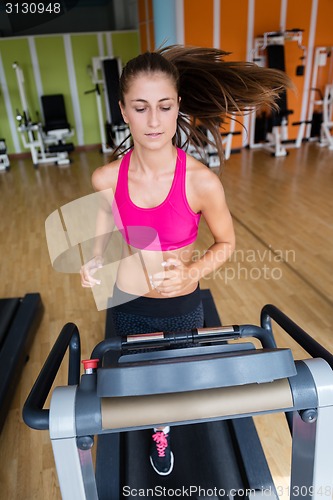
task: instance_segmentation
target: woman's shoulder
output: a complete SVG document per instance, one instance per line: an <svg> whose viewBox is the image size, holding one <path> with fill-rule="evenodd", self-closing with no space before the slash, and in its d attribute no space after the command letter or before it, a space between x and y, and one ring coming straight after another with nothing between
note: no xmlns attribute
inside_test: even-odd
<svg viewBox="0 0 333 500"><path fill-rule="evenodd" d="M100 191L112 188L115 189L117 182L119 170L121 162L121 158L97 168L92 175L92 185L96 191Z"/></svg>
<svg viewBox="0 0 333 500"><path fill-rule="evenodd" d="M186 188L187 198L192 208L195 212L206 212L207 207L211 207L215 204L216 200L224 200L225 196L222 184L217 174L210 168L191 156L187 154L186 169Z"/></svg>
<svg viewBox="0 0 333 500"><path fill-rule="evenodd" d="M222 185L220 180L217 174L207 166L202 163L195 158L188 154L186 154L186 174L189 182L194 189L197 189L201 192L211 190L221 189Z"/></svg>

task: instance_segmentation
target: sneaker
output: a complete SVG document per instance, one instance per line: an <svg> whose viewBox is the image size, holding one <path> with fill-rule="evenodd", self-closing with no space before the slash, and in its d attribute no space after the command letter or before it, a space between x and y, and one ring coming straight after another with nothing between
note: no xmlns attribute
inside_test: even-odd
<svg viewBox="0 0 333 500"><path fill-rule="evenodd" d="M174 457L172 452L170 448L170 439L169 434L166 434L162 431L156 431L152 436L152 442L150 456L150 461L154 470L160 475L166 475L170 474L173 468L174 461Z"/></svg>

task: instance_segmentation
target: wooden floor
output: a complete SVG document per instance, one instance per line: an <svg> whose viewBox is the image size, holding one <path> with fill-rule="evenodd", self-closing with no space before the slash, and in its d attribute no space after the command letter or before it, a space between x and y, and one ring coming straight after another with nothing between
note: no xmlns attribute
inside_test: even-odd
<svg viewBox="0 0 333 500"><path fill-rule="evenodd" d="M211 289L224 324L258 323L261 307L267 303L274 303L327 348L333 352L333 275L332 271L333 243L333 152L319 148L314 144L308 144L297 150L290 150L289 157L273 158L263 151L243 151L230 157L224 168L223 181L237 236L237 251L219 274L203 280L201 287ZM78 274L61 274L54 271L50 263L44 232L44 221L50 213L66 203L91 193L90 178L92 171L105 161L98 151L74 152L74 162L68 167L42 166L36 171L29 160L11 160L11 170L0 174L1 212L0 241L2 255L0 297L18 297L30 292L41 292L45 313L31 350L30 359L25 367L0 439L0 497L9 500L51 500L60 498L50 442L46 431L40 432L30 430L22 422L21 409L27 395L48 353L63 325L70 321L77 324L81 333L83 357L89 357L93 346L104 337L105 312L97 310L90 290L81 288ZM255 419L281 497L288 498L290 454L290 440L283 416L268 416ZM277 341L282 346L290 346L296 358L307 356L276 327ZM211 241L204 222L200 228L199 248L204 249ZM65 367L59 374L57 385L66 383Z"/></svg>

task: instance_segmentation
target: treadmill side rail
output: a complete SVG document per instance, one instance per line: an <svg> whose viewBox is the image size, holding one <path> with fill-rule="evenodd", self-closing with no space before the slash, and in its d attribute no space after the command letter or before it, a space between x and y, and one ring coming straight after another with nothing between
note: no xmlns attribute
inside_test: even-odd
<svg viewBox="0 0 333 500"><path fill-rule="evenodd" d="M77 446L75 418L75 401L77 386L67 386L65 387L56 387L53 393L50 406L50 434L53 451L62 497L63 500L98 500L98 497L93 464L91 450L84 451L80 450Z"/></svg>
<svg viewBox="0 0 333 500"><path fill-rule="evenodd" d="M326 497L331 498L333 490L333 462L332 458L333 440L332 424L333 420L333 373L328 363L320 358L303 360L310 370L316 386L318 398L317 418L312 420L304 421L298 412L294 412L293 418L292 463L290 491L290 499L295 499L301 497L305 499L320 500Z"/></svg>

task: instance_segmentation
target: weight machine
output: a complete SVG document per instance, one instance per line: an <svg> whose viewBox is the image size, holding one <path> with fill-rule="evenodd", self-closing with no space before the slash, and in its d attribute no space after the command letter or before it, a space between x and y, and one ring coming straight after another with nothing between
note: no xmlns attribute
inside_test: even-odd
<svg viewBox="0 0 333 500"><path fill-rule="evenodd" d="M0 171L9 170L10 164L9 159L7 153L7 149L5 139L0 139Z"/></svg>
<svg viewBox="0 0 333 500"><path fill-rule="evenodd" d="M329 150L333 150L333 137L331 133L333 126L333 57L332 59L333 46L320 46L315 49L313 69L310 92L310 97L308 111L308 121L312 124L312 128L308 127L306 133L309 140L314 139L318 139L318 145L322 147L328 146Z"/></svg>
<svg viewBox="0 0 333 500"><path fill-rule="evenodd" d="M188 154L189 154L205 164L211 168L220 166L220 162L217 149L214 143L214 139L210 131L200 126L199 127L207 139L202 145L189 144L186 150ZM224 131L220 133L221 139L221 144L224 149L224 159L229 160L232 150L232 143L234 136L242 134L241 132L235 130L236 119L230 116L229 123L223 123ZM185 134L181 133L184 143L186 139Z"/></svg>
<svg viewBox="0 0 333 500"><path fill-rule="evenodd" d="M221 141L224 148L224 159L228 160L230 157L232 149L232 141L234 136L242 134L240 131L235 131L235 126L236 122L235 118L231 117L228 124L224 123L222 128L228 128L230 129L221 133ZM205 148L206 160L206 164L210 167L219 167L220 165L219 158L217 153L217 149L209 141ZM209 131L207 131L207 136L210 141L213 141L213 137Z"/></svg>
<svg viewBox="0 0 333 500"><path fill-rule="evenodd" d="M328 146L329 150L333 150L333 137L331 132L333 128L333 84L326 84L322 103L323 109L323 120L321 126L319 146Z"/></svg>
<svg viewBox="0 0 333 500"><path fill-rule="evenodd" d="M18 129L20 133L24 147L30 150L31 155L34 167L37 168L39 164L47 164L54 163L58 165L66 165L70 163L69 152L74 151L74 144L65 142L75 134L69 124L67 118L63 95L59 94L42 96L41 99L45 123L44 127L40 121L34 122L30 117L24 86L24 73L16 61L13 65L16 75L21 102L22 112L17 111Z"/></svg>
<svg viewBox="0 0 333 500"><path fill-rule="evenodd" d="M9 170L10 166L9 158L8 157L7 152L7 148L5 140L6 139L0 138L0 171L5 171Z"/></svg>
<svg viewBox="0 0 333 500"><path fill-rule="evenodd" d="M120 58L100 57L93 57L92 61L92 65L88 66L88 71L95 86L94 89L85 92L86 95L95 92L101 141L101 149L102 153L111 153L114 149L122 144L126 148L130 146L130 134L129 129L123 120L119 106L119 80L122 68L121 62Z"/></svg>
<svg viewBox="0 0 333 500"><path fill-rule="evenodd" d="M288 137L288 119L294 110L288 109L287 98L287 92L283 91L280 96L278 103L280 109L277 111L263 112L260 116L255 112L251 113L250 122L249 147L253 149L261 148L266 150L276 157L285 156L288 154L287 149L291 147L297 148L301 147L306 125L310 122L306 121L293 122L292 126L299 126L298 132L296 140L290 140ZM296 75L301 77L304 73L304 65L307 54L306 47L302 44L303 30L294 29L278 32L265 32L262 37L256 38L254 42L253 57L253 62L263 67L268 67L280 70L285 72L285 54L284 56L285 44L288 41L292 41L297 43L298 48L302 51L301 62L296 68Z"/></svg>

